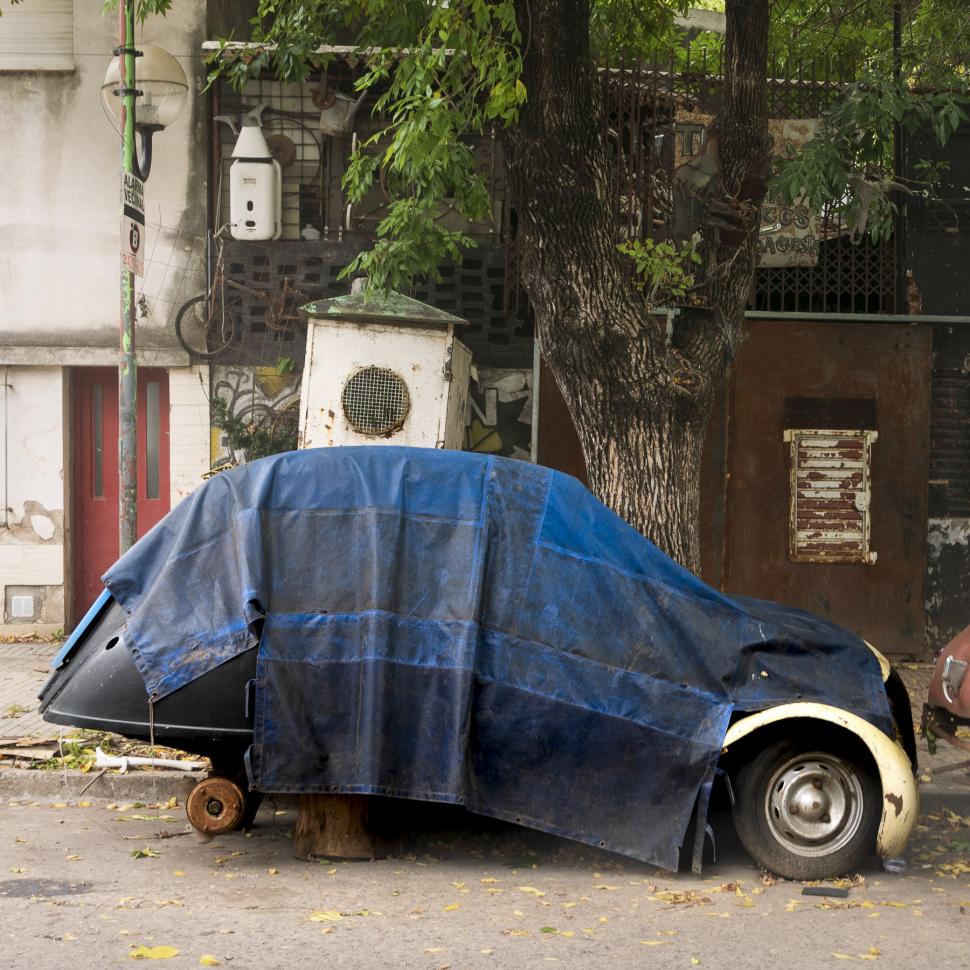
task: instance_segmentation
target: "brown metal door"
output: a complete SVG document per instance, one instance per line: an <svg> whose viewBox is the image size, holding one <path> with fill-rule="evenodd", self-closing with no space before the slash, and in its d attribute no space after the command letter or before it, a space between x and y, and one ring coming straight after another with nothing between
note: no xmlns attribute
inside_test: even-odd
<svg viewBox="0 0 970 970"><path fill-rule="evenodd" d="M924 581L926 566L929 421L932 356L930 328L875 324L811 324L751 321L733 372L729 408L722 588L726 591L780 601L814 611L862 635L884 653L924 655ZM810 432L853 431L853 435L816 436L822 450L798 446ZM871 438L867 481L863 469L862 430ZM816 533L806 515L806 507L818 520ZM838 528L845 528L847 541L839 543ZM859 523L865 521L868 532L864 537Z"/></svg>

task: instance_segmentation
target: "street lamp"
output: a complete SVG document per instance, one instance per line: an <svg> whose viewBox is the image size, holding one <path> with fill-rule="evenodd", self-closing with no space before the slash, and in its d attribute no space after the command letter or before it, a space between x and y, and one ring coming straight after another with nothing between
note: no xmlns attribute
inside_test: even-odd
<svg viewBox="0 0 970 970"><path fill-rule="evenodd" d="M144 276L143 240L144 234L144 182L150 172L152 136L176 119L186 99L188 86L184 72L174 57L159 47L144 44L139 51L134 47L134 0L120 0L119 7L119 46L114 49L115 59L109 64L101 91L102 102L117 120L121 138L121 301L119 376L119 553L124 554L137 539L136 369L134 275Z"/></svg>
<svg viewBox="0 0 970 970"><path fill-rule="evenodd" d="M142 44L135 64L136 82L134 97L135 130L138 137L138 149L135 160L136 173L143 181L148 179L151 165L152 135L173 123L182 110L187 97L188 85L184 71L175 57L162 48L152 45ZM123 105L121 75L118 56L109 62L101 90L102 103L120 124Z"/></svg>

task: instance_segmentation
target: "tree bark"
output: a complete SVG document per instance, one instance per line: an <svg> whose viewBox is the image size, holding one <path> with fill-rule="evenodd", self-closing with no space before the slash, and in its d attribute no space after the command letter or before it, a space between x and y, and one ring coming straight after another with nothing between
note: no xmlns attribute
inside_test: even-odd
<svg viewBox="0 0 970 970"><path fill-rule="evenodd" d="M720 313L688 313L673 322L653 316L631 277L628 257L620 255L611 160L605 143L600 84L590 49L588 0L520 0L517 11L524 47L523 81L529 94L518 124L508 135L509 173L520 202L518 226L523 282L533 307L541 350L557 380L575 424L586 461L591 488L601 500L681 563L696 571L700 564L699 515L701 454L714 395L739 335L753 270L756 218L738 240L705 233L705 268L715 268L705 290ZM753 168L763 155L767 137L765 82L768 0L737 0L728 3L728 72L721 115L722 175L715 188L739 204L763 190L763 179L749 184Z"/></svg>

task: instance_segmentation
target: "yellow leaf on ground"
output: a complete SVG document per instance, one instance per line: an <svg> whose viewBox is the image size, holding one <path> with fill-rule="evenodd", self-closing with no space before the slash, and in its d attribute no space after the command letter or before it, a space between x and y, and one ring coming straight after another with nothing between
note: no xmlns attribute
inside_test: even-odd
<svg viewBox="0 0 970 970"><path fill-rule="evenodd" d="M657 940L639 940L640 944L648 946L657 946L664 945L671 941Z"/></svg>
<svg viewBox="0 0 970 970"><path fill-rule="evenodd" d="M424 950L425 953L432 954L436 954L444 951L444 947L429 947Z"/></svg>
<svg viewBox="0 0 970 970"><path fill-rule="evenodd" d="M185 872L181 870L173 870L173 875L177 877L183 877L185 876Z"/></svg>
<svg viewBox="0 0 970 970"><path fill-rule="evenodd" d="M131 950L128 955L132 959L167 959L172 958L178 955L180 951L174 947L166 945L162 945L150 947L143 945L139 945Z"/></svg>
<svg viewBox="0 0 970 970"><path fill-rule="evenodd" d="M799 902L798 900L789 900L785 907L785 912L792 912L796 911L798 906Z"/></svg>
<svg viewBox="0 0 970 970"><path fill-rule="evenodd" d="M567 938L571 938L575 936L575 931L562 931L559 935Z"/></svg>
<svg viewBox="0 0 970 970"><path fill-rule="evenodd" d="M204 954L200 957L199 964L203 966L218 966L222 964L214 955L208 954Z"/></svg>
<svg viewBox="0 0 970 970"><path fill-rule="evenodd" d="M692 956L690 959L690 963L695 966L700 965L701 961L697 958Z"/></svg>
<svg viewBox="0 0 970 970"><path fill-rule="evenodd" d="M480 953L484 955L491 955L495 953L494 949L488 948L480 950Z"/></svg>
<svg viewBox="0 0 970 970"><path fill-rule="evenodd" d="M274 868L269 868L266 870L269 875L277 875L279 871L278 869Z"/></svg>
<svg viewBox="0 0 970 970"><path fill-rule="evenodd" d="M517 889L524 893L534 895L537 897L541 897L546 894L534 887L528 886L521 886Z"/></svg>
<svg viewBox="0 0 970 970"><path fill-rule="evenodd" d="M844 960L852 960L853 958L851 955L837 952L833 952L832 955L834 958Z"/></svg>
<svg viewBox="0 0 970 970"><path fill-rule="evenodd" d="M342 914L338 911L329 910L331 911L314 911L308 918L309 921L317 922L338 921L342 919Z"/></svg>
<svg viewBox="0 0 970 970"><path fill-rule="evenodd" d="M485 877L480 880L481 883L486 884L494 884L500 881L495 878L491 877Z"/></svg>
<svg viewBox="0 0 970 970"><path fill-rule="evenodd" d="M443 911L448 912L455 911L459 909L461 904L457 902L444 906Z"/></svg>

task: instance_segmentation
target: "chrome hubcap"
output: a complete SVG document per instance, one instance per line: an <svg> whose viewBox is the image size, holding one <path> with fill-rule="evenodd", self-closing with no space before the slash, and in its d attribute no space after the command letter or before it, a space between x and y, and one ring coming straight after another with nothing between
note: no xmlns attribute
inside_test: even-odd
<svg viewBox="0 0 970 970"><path fill-rule="evenodd" d="M864 795L858 775L852 767L835 756L817 751L792 758L782 764L773 774L766 798L766 817L773 836L790 851L803 856L828 855L844 847L857 833L862 821Z"/></svg>

